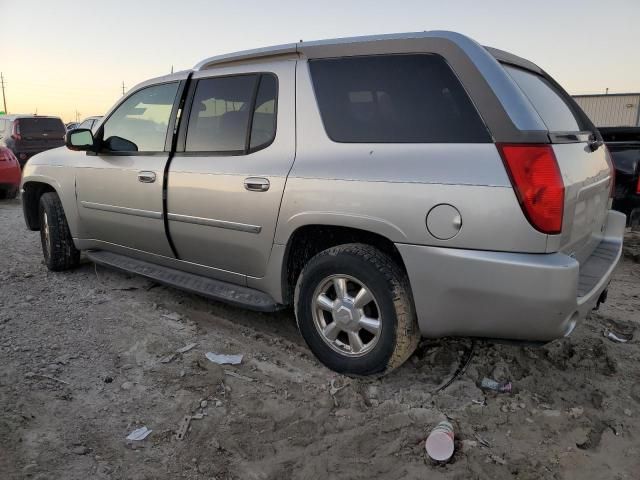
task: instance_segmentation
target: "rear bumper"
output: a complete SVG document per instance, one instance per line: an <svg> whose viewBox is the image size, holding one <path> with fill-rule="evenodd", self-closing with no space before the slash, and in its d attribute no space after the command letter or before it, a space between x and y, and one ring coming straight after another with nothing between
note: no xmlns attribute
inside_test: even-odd
<svg viewBox="0 0 640 480"><path fill-rule="evenodd" d="M564 253L542 254L526 254L480 251L397 244L407 269L412 288L420 328L423 336L432 337L451 336L472 336L533 341L546 341L568 335L579 320L583 319L596 304L601 293L607 288L611 275L621 256L626 216L614 211L609 211L603 240L588 259L581 264Z"/></svg>

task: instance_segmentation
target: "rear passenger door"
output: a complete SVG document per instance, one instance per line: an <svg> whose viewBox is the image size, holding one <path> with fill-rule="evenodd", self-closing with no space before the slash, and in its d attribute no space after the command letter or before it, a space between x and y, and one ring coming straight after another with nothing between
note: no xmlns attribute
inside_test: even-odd
<svg viewBox="0 0 640 480"><path fill-rule="evenodd" d="M295 156L295 125L294 92L295 60L272 63L202 71L194 73L181 124L177 149L169 169L167 203L169 233L180 259L217 269L217 277L229 281L242 281L244 276L263 277L271 251L279 208L287 176Z"/></svg>

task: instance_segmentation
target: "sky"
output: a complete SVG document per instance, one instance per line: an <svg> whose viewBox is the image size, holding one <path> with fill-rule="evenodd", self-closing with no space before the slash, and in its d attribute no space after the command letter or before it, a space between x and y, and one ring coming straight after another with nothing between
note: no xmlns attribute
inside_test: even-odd
<svg viewBox="0 0 640 480"><path fill-rule="evenodd" d="M640 91L640 64L638 60L640 0L539 0L528 2L513 0L439 0L321 0L316 2L283 0L133 0L71 1L0 0L0 71L4 76L7 110L11 113L35 113L61 116L65 122L105 113L121 96L123 81L126 90L149 78L192 67L203 58L219 54L284 43L350 36L430 30L452 30L468 35L483 44L506 50L533 61L546 70L572 94Z"/></svg>

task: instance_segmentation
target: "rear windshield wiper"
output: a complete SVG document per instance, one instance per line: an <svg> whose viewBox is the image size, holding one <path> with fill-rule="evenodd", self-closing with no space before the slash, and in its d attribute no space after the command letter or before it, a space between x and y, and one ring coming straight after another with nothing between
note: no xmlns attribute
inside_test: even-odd
<svg viewBox="0 0 640 480"><path fill-rule="evenodd" d="M589 148L593 152L599 149L604 143L600 135L596 135L596 134L592 132L589 136L588 143Z"/></svg>

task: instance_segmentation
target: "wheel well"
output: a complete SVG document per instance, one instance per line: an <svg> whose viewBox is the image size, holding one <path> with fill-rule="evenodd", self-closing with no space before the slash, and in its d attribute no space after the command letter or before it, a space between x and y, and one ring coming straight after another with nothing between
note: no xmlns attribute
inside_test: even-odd
<svg viewBox="0 0 640 480"><path fill-rule="evenodd" d="M29 229L35 231L40 230L39 207L40 197L47 192L55 192L55 189L49 184L38 182L28 182L23 186L22 203L25 220Z"/></svg>
<svg viewBox="0 0 640 480"><path fill-rule="evenodd" d="M384 236L363 230L353 228L325 225L308 225L299 228L290 236L285 252L285 261L283 265L282 278L283 303L288 305L293 303L293 298L296 284L299 276L304 266L313 256L322 251L335 246L350 243L361 243L374 246L389 256L406 272L403 260L399 252L393 243Z"/></svg>

